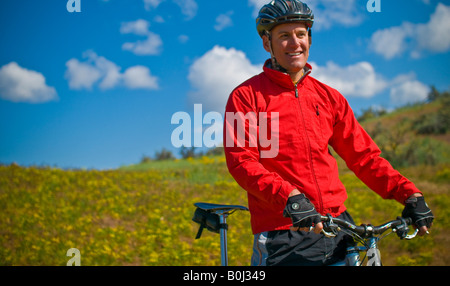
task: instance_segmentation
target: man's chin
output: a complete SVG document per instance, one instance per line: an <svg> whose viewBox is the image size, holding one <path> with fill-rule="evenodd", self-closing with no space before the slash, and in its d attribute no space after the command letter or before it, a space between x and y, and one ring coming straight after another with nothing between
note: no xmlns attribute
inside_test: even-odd
<svg viewBox="0 0 450 286"><path fill-rule="evenodd" d="M306 62L305 62L301 61L303 62L298 62L287 65L286 65L285 69L289 71L290 72L294 73L301 72L306 64Z"/></svg>

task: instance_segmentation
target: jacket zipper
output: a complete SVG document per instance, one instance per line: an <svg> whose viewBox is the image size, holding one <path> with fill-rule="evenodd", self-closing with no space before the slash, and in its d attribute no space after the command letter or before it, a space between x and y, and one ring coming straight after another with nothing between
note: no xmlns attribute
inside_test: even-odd
<svg viewBox="0 0 450 286"><path fill-rule="evenodd" d="M305 77L311 73L311 70L307 70L301 77L298 81L298 82L294 84L295 93L295 97L297 98L299 97L298 92L298 91L297 87L300 82L302 82Z"/></svg>
<svg viewBox="0 0 450 286"><path fill-rule="evenodd" d="M319 208L318 212L322 214L323 206L323 202L321 193L317 178L315 172L313 161L311 144L310 141L306 128L306 123L304 117L301 103L299 98L298 89L298 84L302 81L300 80L294 85L295 89L295 95L298 100L299 105L302 118L302 120L304 127L305 135L307 140L309 157L310 162L310 166L313 178L315 183L319 201ZM317 104L316 109L316 113L319 117L319 107Z"/></svg>

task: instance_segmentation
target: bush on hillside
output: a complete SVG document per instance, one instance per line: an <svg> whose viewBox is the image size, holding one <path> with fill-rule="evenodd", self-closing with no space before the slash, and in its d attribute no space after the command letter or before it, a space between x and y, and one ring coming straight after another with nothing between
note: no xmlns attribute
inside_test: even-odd
<svg viewBox="0 0 450 286"><path fill-rule="evenodd" d="M445 134L449 131L450 127L450 92L444 92L440 93L435 89L430 92L429 99L433 99L433 101L438 101L442 104L439 109L436 113L431 113L423 115L414 121L413 125L418 134Z"/></svg>

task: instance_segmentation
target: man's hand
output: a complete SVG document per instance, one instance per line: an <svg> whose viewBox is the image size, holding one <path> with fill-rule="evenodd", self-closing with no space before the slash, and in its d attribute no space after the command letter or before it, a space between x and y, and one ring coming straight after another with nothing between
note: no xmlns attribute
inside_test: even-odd
<svg viewBox="0 0 450 286"><path fill-rule="evenodd" d="M411 218L415 227L419 229L418 235L422 236L427 233L429 228L431 228L434 217L433 214L426 203L423 196L420 194L414 194L408 198L405 202L405 207L402 213L402 217L406 218L407 217Z"/></svg>
<svg viewBox="0 0 450 286"><path fill-rule="evenodd" d="M293 224L290 230L296 231L300 230L308 232L314 227L314 233L320 233L323 228L320 218L320 214L316 212L314 205L302 194L298 190L294 190L290 194L285 208L283 214L284 217L291 217Z"/></svg>

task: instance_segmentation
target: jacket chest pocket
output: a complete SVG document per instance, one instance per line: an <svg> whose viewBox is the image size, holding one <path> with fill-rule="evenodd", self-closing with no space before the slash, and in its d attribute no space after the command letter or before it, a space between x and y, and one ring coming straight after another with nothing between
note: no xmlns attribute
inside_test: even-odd
<svg viewBox="0 0 450 286"><path fill-rule="evenodd" d="M328 148L328 142L332 134L332 130L330 122L331 116L329 110L325 104L318 100L314 98L308 98L303 101L302 108L304 119L305 124L305 128L312 145L317 144L320 149L324 148Z"/></svg>

